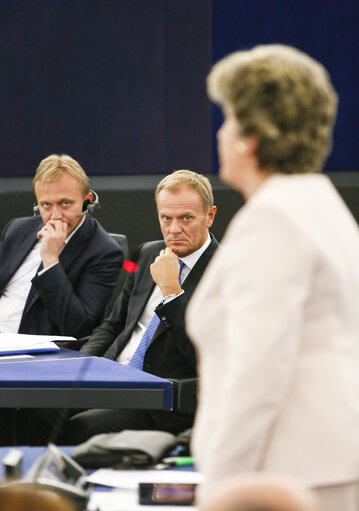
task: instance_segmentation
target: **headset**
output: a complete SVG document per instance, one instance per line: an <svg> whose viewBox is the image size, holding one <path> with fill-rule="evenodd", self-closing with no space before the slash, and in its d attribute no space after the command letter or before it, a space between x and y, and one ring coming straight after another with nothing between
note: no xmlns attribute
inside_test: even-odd
<svg viewBox="0 0 359 511"><path fill-rule="evenodd" d="M92 201L91 201L87 199L83 202L82 211L78 216L81 217L88 212L88 213L92 214L96 208L99 209L100 207L99 197L97 193L94 190L90 189L90 194L91 192L93 196ZM33 216L36 216L39 212L39 207L37 203L33 203Z"/></svg>
<svg viewBox="0 0 359 511"><path fill-rule="evenodd" d="M78 215L80 217L87 213L93 214L93 213L96 208L98 209L100 208L99 197L97 193L94 190L90 189L90 194L91 192L93 196L92 201L88 200L88 199L83 202L82 213Z"/></svg>

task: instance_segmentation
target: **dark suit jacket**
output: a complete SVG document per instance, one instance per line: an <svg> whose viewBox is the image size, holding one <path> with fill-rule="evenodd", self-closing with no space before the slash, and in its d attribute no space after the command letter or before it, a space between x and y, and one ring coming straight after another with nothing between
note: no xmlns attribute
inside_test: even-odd
<svg viewBox="0 0 359 511"><path fill-rule="evenodd" d="M212 235L212 242L199 259L183 283L184 294L164 305L160 304L156 309L160 322L144 358L144 371L165 378L191 378L196 376L196 359L194 347L185 332L184 323L184 315L187 304L209 261L219 245ZM139 249L138 268L136 272L128 275L123 291L115 304L111 314L93 334L81 350L89 354L105 356L114 360L127 344L140 318L155 285L150 273L150 266L159 253L165 246L164 241L155 241L143 244Z"/></svg>
<svg viewBox="0 0 359 511"><path fill-rule="evenodd" d="M86 215L84 223L65 246L59 256L60 264L55 265L40 276L35 276L32 281L37 290L23 324L22 332L32 334L67 335L78 337L88 335L100 320L115 283L123 261L123 254L118 245L104 230L97 221ZM41 216L13 219L4 229L0 247L0 296L5 293L8 282L20 266L37 241L36 235L43 225Z"/></svg>

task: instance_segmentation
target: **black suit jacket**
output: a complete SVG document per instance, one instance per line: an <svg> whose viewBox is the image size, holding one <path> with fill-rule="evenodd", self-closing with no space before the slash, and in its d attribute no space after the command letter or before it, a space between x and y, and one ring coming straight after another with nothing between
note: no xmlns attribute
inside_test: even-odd
<svg viewBox="0 0 359 511"><path fill-rule="evenodd" d="M177 298L164 305L160 304L156 309L160 322L144 358L144 371L148 372L161 377L174 379L195 377L197 373L195 350L185 331L184 318L186 306L207 265L219 245L212 235L212 242L201 256L183 283L182 288L185 292ZM128 275L123 291L115 304L111 314L93 334L81 350L89 354L104 356L115 359L127 344L140 318L155 285L150 273L150 266L159 253L166 246L162 240L143 244L139 249L138 268L136 272Z"/></svg>
<svg viewBox="0 0 359 511"><path fill-rule="evenodd" d="M23 324L22 332L32 334L67 335L78 337L89 335L101 319L107 302L114 286L123 261L123 255L119 246L103 229L97 221L86 215L84 223L64 247L59 257L60 262L39 276L35 276L32 281L36 288L36 292ZM0 296L5 293L7 284L37 242L36 235L43 225L41 216L13 219L4 229L0 246Z"/></svg>

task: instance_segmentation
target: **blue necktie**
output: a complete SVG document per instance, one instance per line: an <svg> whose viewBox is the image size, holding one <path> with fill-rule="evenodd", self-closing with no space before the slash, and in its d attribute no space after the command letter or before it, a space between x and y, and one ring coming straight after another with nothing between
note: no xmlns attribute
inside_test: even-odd
<svg viewBox="0 0 359 511"><path fill-rule="evenodd" d="M133 368L142 370L143 368L144 357L150 343L160 321L158 316L155 312L140 342L137 348L128 365L128 366ZM180 267L179 276L179 281L181 284L181 275L184 265L183 261L179 260Z"/></svg>
<svg viewBox="0 0 359 511"><path fill-rule="evenodd" d="M32 284L29 291L25 304L22 315L20 325L17 333L21 333L22 331L24 319L29 309L34 296L36 292L36 287ZM42 260L37 270L36 275L42 270L43 270L43 263Z"/></svg>

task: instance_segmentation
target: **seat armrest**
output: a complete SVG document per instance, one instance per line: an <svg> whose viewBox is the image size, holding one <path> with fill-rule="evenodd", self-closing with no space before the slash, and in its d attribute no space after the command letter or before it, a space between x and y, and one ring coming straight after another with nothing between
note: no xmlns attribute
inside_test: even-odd
<svg viewBox="0 0 359 511"><path fill-rule="evenodd" d="M80 351L80 350L85 343L89 340L89 336L74 340L76 341L66 341L56 340L55 343L61 348L67 348L76 351Z"/></svg>
<svg viewBox="0 0 359 511"><path fill-rule="evenodd" d="M170 379L173 383L173 407L174 411L177 411L190 414L194 414L196 410L197 402L197 384L198 378L189 378L185 379Z"/></svg>

